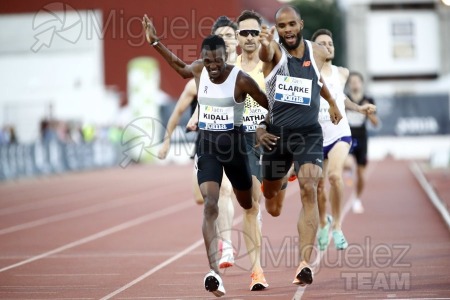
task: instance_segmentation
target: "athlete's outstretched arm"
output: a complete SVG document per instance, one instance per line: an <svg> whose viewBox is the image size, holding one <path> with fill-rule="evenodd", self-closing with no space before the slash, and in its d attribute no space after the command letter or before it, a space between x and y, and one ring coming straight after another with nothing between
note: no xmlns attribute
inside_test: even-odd
<svg viewBox="0 0 450 300"><path fill-rule="evenodd" d="M275 27L269 29L266 24L261 26L261 31L259 36L259 40L261 45L259 51L259 57L262 62L263 60L263 70L264 76L268 76L272 69L277 65L280 60L282 56L281 50L278 44L274 39Z"/></svg>
<svg viewBox="0 0 450 300"><path fill-rule="evenodd" d="M186 85L169 119L168 123L166 127L166 132L163 144L161 148L158 153L158 158L165 159L167 155L170 145L171 136L174 130L178 124L182 115L186 110L192 102L195 96L197 91L195 81L194 79L191 79Z"/></svg>
<svg viewBox="0 0 450 300"><path fill-rule="evenodd" d="M237 82L237 84L243 96L243 101L245 101L246 97L247 94L251 96L258 104L266 109L268 109L268 100L266 95L261 89L254 79L246 73L242 71L240 71L238 75Z"/></svg>
<svg viewBox="0 0 450 300"><path fill-rule="evenodd" d="M372 114L376 112L376 106L372 104L369 104L359 105L356 103L352 101L351 101L347 96L344 102L346 110L347 109L352 110L358 112L362 114Z"/></svg>
<svg viewBox="0 0 450 300"><path fill-rule="evenodd" d="M336 104L336 102L334 98L331 94L327 86L322 77L321 76L320 81L322 83L322 87L320 92L320 96L326 100L329 104L330 107L329 110L330 117L333 124L338 124L342 118L342 116Z"/></svg>
<svg viewBox="0 0 450 300"><path fill-rule="evenodd" d="M145 14L143 18L142 24L144 29L147 42L154 47L156 51L161 54L161 55L169 64L174 70L184 78L190 78L194 77L194 73L192 69L191 65L186 64L185 62L180 59L162 44L159 40L156 34L156 30L153 24L146 14Z"/></svg>

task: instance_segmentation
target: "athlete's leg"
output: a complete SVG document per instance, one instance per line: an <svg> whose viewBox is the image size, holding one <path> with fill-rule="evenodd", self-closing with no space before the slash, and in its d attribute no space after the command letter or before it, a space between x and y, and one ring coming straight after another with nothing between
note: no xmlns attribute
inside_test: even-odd
<svg viewBox="0 0 450 300"><path fill-rule="evenodd" d="M364 176L365 170L365 165L358 165L357 168L357 180L356 197L361 200L361 196L363 192L365 185L365 180Z"/></svg>
<svg viewBox="0 0 450 300"><path fill-rule="evenodd" d="M319 222L319 217L317 199L317 188L318 182L322 174L322 170L320 166L310 163L306 163L301 166L297 175L301 193L301 200L303 207L300 212L297 226L299 235L299 253L300 261L309 264L314 244Z"/></svg>
<svg viewBox="0 0 450 300"><path fill-rule="evenodd" d="M197 172L196 168L194 168L193 172L192 181L193 179L192 183L194 199L197 204L202 205L204 202L198 183L197 176Z"/></svg>
<svg viewBox="0 0 450 300"><path fill-rule="evenodd" d="M252 264L252 270L255 272L261 272L262 270L260 263L261 232L260 225L257 219L258 214L260 209L259 204L259 198L261 194L260 189L260 184L258 180L255 176L252 176L252 208L244 210L244 216L243 223L244 237L250 260Z"/></svg>
<svg viewBox="0 0 450 300"><path fill-rule="evenodd" d="M218 234L217 229L216 222L219 212L218 206L219 192L220 188L218 182L208 181L200 184L200 189L204 199L204 215L202 227L202 231L207 254L210 267L213 270L217 273L219 272L216 256L218 251L217 247L218 243Z"/></svg>
<svg viewBox="0 0 450 300"><path fill-rule="evenodd" d="M272 216L276 217L280 215L281 213L284 200L288 183L291 179L296 180L296 173L293 163L286 175L282 178L281 183L281 187L274 197L270 198L271 199L266 198L266 209Z"/></svg>
<svg viewBox="0 0 450 300"><path fill-rule="evenodd" d="M232 226L234 215L234 206L232 200L232 187L228 177L224 174L221 185L219 195L219 200L218 204L219 208L219 215L217 221L218 228L222 239L228 242L231 242L231 236Z"/></svg>
<svg viewBox="0 0 450 300"><path fill-rule="evenodd" d="M326 209L326 205L327 199L325 185L325 177L327 173L328 161L328 159L325 159L323 163L323 168L322 175L318 181L317 196L319 215L320 228L324 228L327 224Z"/></svg>
<svg viewBox="0 0 450 300"><path fill-rule="evenodd" d="M343 172L344 164L350 148L350 145L346 142L340 141L335 144L328 154L328 172L326 173L330 183L330 194L329 194L331 205L331 210L333 218L332 226L333 230L341 230L341 215L342 205L344 193Z"/></svg>
<svg viewBox="0 0 450 300"><path fill-rule="evenodd" d="M265 200L265 206L268 213L273 216L276 217L280 215L283 203L285 193L285 189L282 189L283 182L285 181L284 178L276 180L269 180L263 179L263 193Z"/></svg>
<svg viewBox="0 0 450 300"><path fill-rule="evenodd" d="M219 212L217 223L218 229L221 239L222 254L219 263L219 268L226 268L230 267L234 265L234 256L232 243L231 239L234 214L234 206L232 200L232 187L230 182L224 173L219 193L219 202L218 200Z"/></svg>
<svg viewBox="0 0 450 300"><path fill-rule="evenodd" d="M317 235L318 246L320 251L325 251L329 244L329 236L330 220L328 220L327 213L326 205L327 199L325 185L326 184L325 177L327 170L328 163L328 159L324 159L322 175L319 180L318 184L317 193L318 206L319 216L319 227Z"/></svg>
<svg viewBox="0 0 450 300"><path fill-rule="evenodd" d="M361 198L365 185L365 177L364 175L367 163L367 137L362 137L358 139L359 143L355 153L356 163L357 163L356 174L357 179L356 186L356 197L353 202L353 206L352 208L354 213L363 213L364 209L362 203Z"/></svg>

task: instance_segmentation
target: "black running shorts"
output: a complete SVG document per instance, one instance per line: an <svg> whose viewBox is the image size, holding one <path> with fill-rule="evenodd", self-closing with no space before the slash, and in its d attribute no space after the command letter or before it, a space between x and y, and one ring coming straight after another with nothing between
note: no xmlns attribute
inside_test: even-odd
<svg viewBox="0 0 450 300"><path fill-rule="evenodd" d="M358 166L366 166L367 164L368 141L367 136L363 137L353 137L352 144L352 146L350 150L350 154L352 154L355 158Z"/></svg>
<svg viewBox="0 0 450 300"><path fill-rule="evenodd" d="M225 132L210 134L209 132L199 131L202 136L199 140L197 147L197 177L199 186L205 182L211 181L216 182L220 185L222 181L223 171L225 172L233 187L238 190L247 190L252 188L252 181L245 141L243 134L235 130Z"/></svg>
<svg viewBox="0 0 450 300"><path fill-rule="evenodd" d="M260 160L261 152L260 147L255 147L256 143L256 134L252 132L253 133L246 133L244 134L246 142L246 146L247 150L249 163L251 174L251 175L256 177L261 183L262 181L262 175L261 164Z"/></svg>
<svg viewBox="0 0 450 300"><path fill-rule="evenodd" d="M268 132L280 137L275 146L270 150L263 148L262 162L263 178L267 180L278 180L284 177L293 163L297 174L303 164L311 163L317 165L322 168L323 158L323 136L321 127L319 123L311 126L293 129L275 126L271 124L268 127Z"/></svg>

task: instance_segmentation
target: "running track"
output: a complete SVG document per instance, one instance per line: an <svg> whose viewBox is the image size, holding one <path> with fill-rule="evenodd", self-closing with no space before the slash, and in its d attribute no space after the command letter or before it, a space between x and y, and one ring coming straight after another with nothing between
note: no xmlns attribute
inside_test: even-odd
<svg viewBox="0 0 450 300"><path fill-rule="evenodd" d="M114 169L0 183L0 299L212 299L211 294L204 291L202 280L208 269L201 234L202 208L194 203L191 194L191 165L172 166L133 166L126 169ZM297 263L296 245L297 239L296 222L300 204L297 184L290 184L282 215L276 219L263 212L263 265L270 287L263 292L251 292L247 289L250 282L249 264L240 230L242 224L240 209L236 206L234 244L238 251L236 266L226 271L223 277L227 294L223 299L371 299L450 298L450 232L410 171L409 162L388 160L370 163L368 171L369 181L364 200L366 213L357 216L348 211L349 206L345 204L343 229L350 244L349 250L337 252L332 243L326 252L316 256L317 266L314 284L304 289L291 284ZM346 200L351 196L347 187Z"/></svg>

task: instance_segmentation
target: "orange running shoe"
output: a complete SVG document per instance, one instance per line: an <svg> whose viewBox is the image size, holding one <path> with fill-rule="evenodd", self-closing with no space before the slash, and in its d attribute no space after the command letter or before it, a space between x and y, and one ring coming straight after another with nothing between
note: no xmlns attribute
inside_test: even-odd
<svg viewBox="0 0 450 300"><path fill-rule="evenodd" d="M259 291L264 289L268 287L269 286L266 281L264 275L262 271L260 272L253 272L251 275L252 281L250 285L250 291Z"/></svg>

